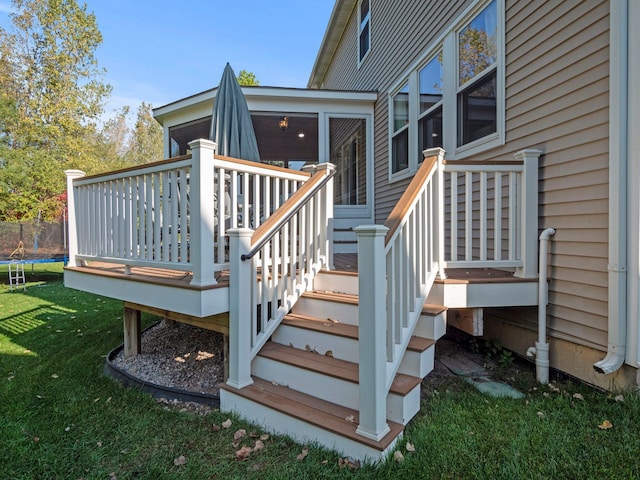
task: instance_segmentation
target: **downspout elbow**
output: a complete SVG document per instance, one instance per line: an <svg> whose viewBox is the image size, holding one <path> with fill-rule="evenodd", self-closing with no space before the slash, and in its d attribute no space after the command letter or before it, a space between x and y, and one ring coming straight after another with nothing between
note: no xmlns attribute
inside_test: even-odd
<svg viewBox="0 0 640 480"><path fill-rule="evenodd" d="M544 241L542 240L546 241L549 240L551 236L555 235L556 231L556 229L552 227L549 227L542 231L539 237L539 240Z"/></svg>
<svg viewBox="0 0 640 480"><path fill-rule="evenodd" d="M626 346L620 346L610 345L606 357L592 365L595 371L602 374L609 374L615 372L621 368L625 361L625 354Z"/></svg>

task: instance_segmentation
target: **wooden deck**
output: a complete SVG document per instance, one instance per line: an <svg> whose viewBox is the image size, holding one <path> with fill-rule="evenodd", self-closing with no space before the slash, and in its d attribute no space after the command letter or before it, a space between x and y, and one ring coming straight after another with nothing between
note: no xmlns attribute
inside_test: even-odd
<svg viewBox="0 0 640 480"><path fill-rule="evenodd" d="M74 271L113 278L125 279L131 281L196 290L205 290L217 288L228 287L229 281L229 272L225 270L216 273L215 277L218 284L204 287L190 285L192 278L191 272L180 271L160 268L138 267L132 267L129 274L125 273L125 265L94 261L90 261L86 266L66 267L66 269ZM447 278L443 281L437 279L436 282L450 284L493 283L529 282L533 280L514 277L512 272L488 268L464 269L446 269ZM344 253L335 253L334 258L334 270L340 272L358 273L358 254Z"/></svg>

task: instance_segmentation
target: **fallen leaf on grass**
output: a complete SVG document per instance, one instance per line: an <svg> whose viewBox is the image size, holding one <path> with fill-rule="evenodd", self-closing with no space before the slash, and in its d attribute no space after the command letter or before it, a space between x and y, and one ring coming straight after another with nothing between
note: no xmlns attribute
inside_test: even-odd
<svg viewBox="0 0 640 480"><path fill-rule="evenodd" d="M301 461L305 459L308 454L308 447L307 449L306 447L302 449L301 453L297 455L296 459L297 461Z"/></svg>
<svg viewBox="0 0 640 480"><path fill-rule="evenodd" d="M542 419L543 417L544 419L545 415L543 412L539 411L537 413L538 417Z"/></svg>
<svg viewBox="0 0 640 480"><path fill-rule="evenodd" d="M254 452L260 451L260 450L264 449L265 445L264 444L261 440L256 440L254 446L252 450Z"/></svg>
<svg viewBox="0 0 640 480"><path fill-rule="evenodd" d="M187 463L187 460L185 456L181 455L179 457L175 458L173 462L175 466L179 466L184 465Z"/></svg>
<svg viewBox="0 0 640 480"><path fill-rule="evenodd" d="M416 450L414 445L408 442L406 444L406 448L407 452L415 452Z"/></svg>
<svg viewBox="0 0 640 480"><path fill-rule="evenodd" d="M624 402L624 396L620 394L621 395L618 395L613 399L617 402Z"/></svg>
<svg viewBox="0 0 640 480"><path fill-rule="evenodd" d="M243 446L242 448L235 452L236 459L240 461L244 461L248 458L252 451L252 448L247 446Z"/></svg>
<svg viewBox="0 0 640 480"><path fill-rule="evenodd" d="M222 428L219 425L215 424L214 423L211 427L211 430L214 432L218 431Z"/></svg>
<svg viewBox="0 0 640 480"><path fill-rule="evenodd" d="M67 432L69 432L71 428L72 427L67 426L69 427L65 427L64 431Z"/></svg>
<svg viewBox="0 0 640 480"><path fill-rule="evenodd" d="M259 440L264 441L268 440L269 438L269 434L264 434L259 437Z"/></svg>
<svg viewBox="0 0 640 480"><path fill-rule="evenodd" d="M38 442L39 444L40 438L36 436L34 437L33 438L33 442L37 444Z"/></svg>
<svg viewBox="0 0 640 480"><path fill-rule="evenodd" d="M52 378L56 379L60 377L56 374L52 374L51 377Z"/></svg>
<svg viewBox="0 0 640 480"><path fill-rule="evenodd" d="M599 426L598 424L598 428L602 430L606 430L612 428L613 426L613 425L610 421L606 420L604 420Z"/></svg>
<svg viewBox="0 0 640 480"><path fill-rule="evenodd" d="M245 437L247 432L246 431L245 429L238 429L234 434L233 440L236 442Z"/></svg>
<svg viewBox="0 0 640 480"><path fill-rule="evenodd" d="M103 445L104 444L100 441L99 441L96 443L97 447L101 448Z"/></svg>
<svg viewBox="0 0 640 480"><path fill-rule="evenodd" d="M111 474L110 472L109 480L117 480L117 478L116 474L112 472Z"/></svg>
<svg viewBox="0 0 640 480"><path fill-rule="evenodd" d="M225 420L227 421L222 422L222 427L226 429L227 429L232 425L232 421L229 419Z"/></svg>
<svg viewBox="0 0 640 480"><path fill-rule="evenodd" d="M584 400L583 394L582 396L580 393L574 393L573 396L573 398L580 400Z"/></svg>
<svg viewBox="0 0 640 480"><path fill-rule="evenodd" d="M338 467L342 468L346 467L352 469L358 469L360 465L359 461L354 461L348 458L339 458L338 463Z"/></svg>
<svg viewBox="0 0 640 480"><path fill-rule="evenodd" d="M401 463L404 461L404 455L399 451L395 451L394 455L394 459L396 462Z"/></svg>

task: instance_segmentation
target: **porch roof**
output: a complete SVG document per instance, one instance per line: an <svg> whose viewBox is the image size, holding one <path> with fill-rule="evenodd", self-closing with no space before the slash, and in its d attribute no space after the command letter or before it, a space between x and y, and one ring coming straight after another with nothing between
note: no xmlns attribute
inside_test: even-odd
<svg viewBox="0 0 640 480"><path fill-rule="evenodd" d="M371 105L377 100L378 94L374 91L349 91L278 87L258 86L254 87L241 87L251 111L256 110L256 106L260 106L268 111L274 109L276 105L312 103L329 103L338 102L348 104L360 104ZM190 110L199 107L213 108L213 102L219 89L215 87L153 109L153 116L161 125L165 125L165 119L186 110ZM267 109L268 104L273 106Z"/></svg>

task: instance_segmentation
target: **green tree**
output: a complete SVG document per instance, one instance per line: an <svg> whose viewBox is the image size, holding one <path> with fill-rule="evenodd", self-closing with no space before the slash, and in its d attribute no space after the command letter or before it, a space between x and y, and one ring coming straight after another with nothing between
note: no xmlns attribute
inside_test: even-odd
<svg viewBox="0 0 640 480"><path fill-rule="evenodd" d="M128 163L135 164L142 164L163 159L163 132L162 128L153 117L151 104L142 102L137 111L137 117L134 128L130 135L129 148L126 156Z"/></svg>
<svg viewBox="0 0 640 480"><path fill-rule="evenodd" d="M45 216L59 209L53 206L65 188L63 170L69 168L81 168L91 173L100 167L93 150L86 141L96 137L97 122L103 112L104 102L112 88L101 80L105 72L98 65L95 53L102 40L95 16L87 11L86 5L79 6L75 0L13 0L12 32L0 28L0 146L0 218L13 219L36 217L41 210Z"/></svg>
<svg viewBox="0 0 640 480"><path fill-rule="evenodd" d="M256 78L255 74L244 69L239 72L237 77L238 83L242 86L259 86L260 82Z"/></svg>

